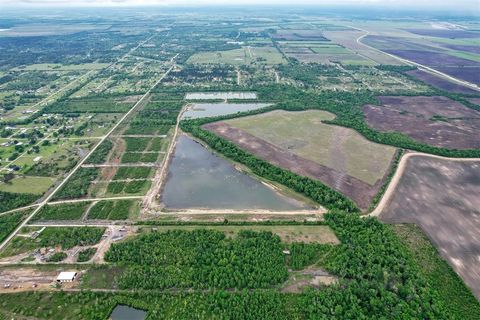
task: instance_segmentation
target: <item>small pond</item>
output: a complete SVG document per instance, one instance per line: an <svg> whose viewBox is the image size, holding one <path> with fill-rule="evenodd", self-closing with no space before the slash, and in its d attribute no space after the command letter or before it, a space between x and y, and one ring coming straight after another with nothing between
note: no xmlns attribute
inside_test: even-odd
<svg viewBox="0 0 480 320"><path fill-rule="evenodd" d="M128 306L122 305L117 305L110 316L110 319L115 320L143 320L147 317L147 312L143 310L136 309Z"/></svg>

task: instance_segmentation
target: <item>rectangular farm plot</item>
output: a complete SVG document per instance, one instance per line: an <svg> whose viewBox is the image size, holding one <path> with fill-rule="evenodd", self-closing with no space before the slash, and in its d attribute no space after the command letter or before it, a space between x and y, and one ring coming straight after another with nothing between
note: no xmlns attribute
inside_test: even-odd
<svg viewBox="0 0 480 320"><path fill-rule="evenodd" d="M80 203L75 203L56 205L46 205L34 216L32 220L35 221L61 220L80 220L90 204L91 203L85 202L78 202Z"/></svg>
<svg viewBox="0 0 480 320"><path fill-rule="evenodd" d="M382 96L378 98L381 102L382 106L368 105L364 106L364 111L368 125L380 131L388 132L393 131L401 132L418 141L434 146L455 149L467 149L480 148L480 141L476 134L480 128L480 113L446 97L438 96Z"/></svg>
<svg viewBox="0 0 480 320"><path fill-rule="evenodd" d="M114 196L119 195L142 195L146 193L150 187L152 181L146 180L133 180L131 181L113 181L108 184L107 189L107 194L114 195Z"/></svg>
<svg viewBox="0 0 480 320"><path fill-rule="evenodd" d="M335 116L327 112L314 110L298 112L275 111L259 115L240 118L205 125L204 128L230 140L244 149L275 165L289 170L303 176L307 176L321 181L346 195L356 202L361 208L366 209L380 186L388 170L395 153L395 148L370 142L353 130L331 125L323 124L321 120L331 120Z"/></svg>
<svg viewBox="0 0 480 320"><path fill-rule="evenodd" d="M131 200L110 200L106 201L100 201L93 205L88 214L88 219L99 220L125 220L133 216L138 211L138 207L135 201Z"/></svg>

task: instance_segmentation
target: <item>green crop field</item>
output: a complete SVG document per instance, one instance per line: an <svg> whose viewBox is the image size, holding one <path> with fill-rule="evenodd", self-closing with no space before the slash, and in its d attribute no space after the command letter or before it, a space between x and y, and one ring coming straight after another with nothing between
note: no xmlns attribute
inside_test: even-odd
<svg viewBox="0 0 480 320"><path fill-rule="evenodd" d="M369 141L353 130L321 123L325 120L331 120L335 117L330 113L322 111L288 112L282 111L276 111L268 113L225 121L230 125L243 130L255 136L300 156L352 176L373 185L384 175L395 152L395 148L373 143Z"/></svg>

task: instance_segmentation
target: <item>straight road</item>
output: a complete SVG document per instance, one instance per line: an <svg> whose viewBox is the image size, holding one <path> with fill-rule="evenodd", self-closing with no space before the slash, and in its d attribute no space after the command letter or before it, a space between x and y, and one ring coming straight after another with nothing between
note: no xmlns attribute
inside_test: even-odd
<svg viewBox="0 0 480 320"><path fill-rule="evenodd" d="M366 33L357 38L356 41L357 43L366 47L372 50L382 53L400 61L408 65L416 66L423 71L429 72L430 73L447 79L480 92L480 87L475 84L462 80L456 78L444 73L432 68L418 63L407 59L401 58L397 56L383 51L363 43L364 42L360 41L371 33L367 30L351 26L347 26L349 27Z"/></svg>
<svg viewBox="0 0 480 320"><path fill-rule="evenodd" d="M83 159L81 159L73 169L65 178L37 207L4 241L0 244L0 250L2 250L11 240L33 217L37 213L50 201L53 197L78 170L84 163L88 158L98 147L102 143L116 130L125 119L135 112L138 107L145 101L152 91L170 72L174 66L174 59L171 60L172 65L149 89L135 104L129 111L122 116L122 117L96 145L92 149ZM137 48L142 45L143 44L138 44Z"/></svg>

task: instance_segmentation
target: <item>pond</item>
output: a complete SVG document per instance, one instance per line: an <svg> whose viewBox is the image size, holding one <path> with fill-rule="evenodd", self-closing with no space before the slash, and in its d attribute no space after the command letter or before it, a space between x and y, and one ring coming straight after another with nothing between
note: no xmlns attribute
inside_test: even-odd
<svg viewBox="0 0 480 320"><path fill-rule="evenodd" d="M197 103L192 105L182 114L182 119L193 119L197 118L218 116L225 115L254 110L270 106L272 104L264 103Z"/></svg>
<svg viewBox="0 0 480 320"><path fill-rule="evenodd" d="M128 306L122 305L117 305L110 316L110 319L115 320L143 320L147 317L147 312L143 310L136 309Z"/></svg>
<svg viewBox="0 0 480 320"><path fill-rule="evenodd" d="M196 92L194 93L188 93L184 96L186 100L202 100L223 99L221 100L230 99L256 99L257 97L256 92Z"/></svg>
<svg viewBox="0 0 480 320"><path fill-rule="evenodd" d="M235 169L231 163L210 151L199 143L182 134L177 142L176 149L169 167L169 175L162 194L162 201L168 209L232 209L237 210L241 209L283 211L311 209L306 204L278 193L273 189L250 176Z"/></svg>

